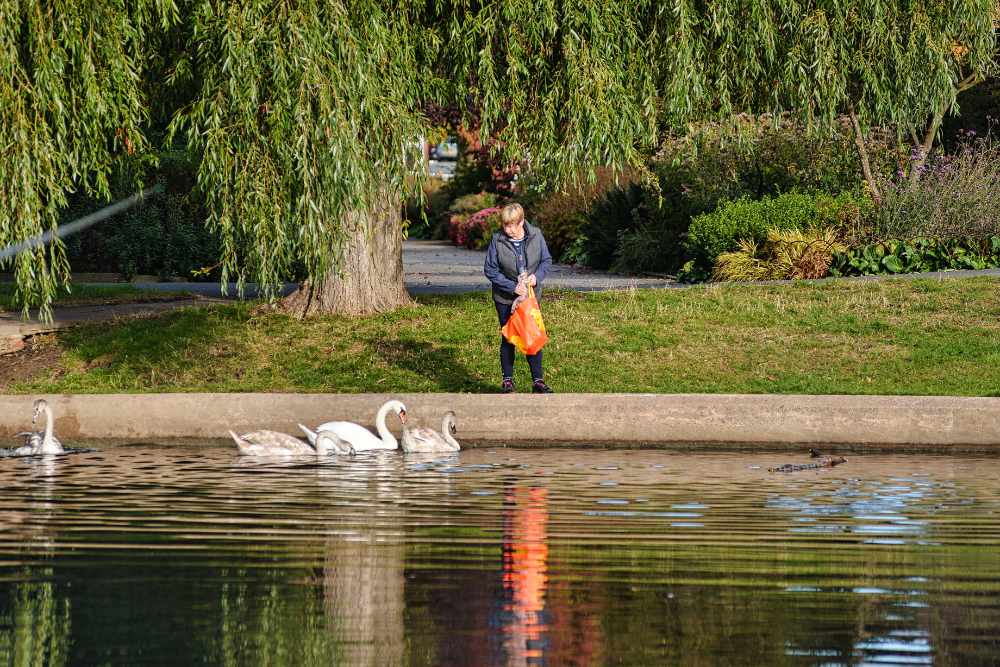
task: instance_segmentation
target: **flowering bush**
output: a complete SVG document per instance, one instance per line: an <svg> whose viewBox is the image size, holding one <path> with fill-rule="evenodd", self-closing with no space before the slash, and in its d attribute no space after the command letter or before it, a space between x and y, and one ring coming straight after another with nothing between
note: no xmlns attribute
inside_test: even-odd
<svg viewBox="0 0 1000 667"><path fill-rule="evenodd" d="M490 207L478 211L470 215L455 214L450 218L448 231L449 239L455 244L471 249L483 249L488 245L493 233L501 228L500 207Z"/></svg>
<svg viewBox="0 0 1000 667"><path fill-rule="evenodd" d="M879 184L882 194L882 203L860 219L859 224L851 229L849 239L854 246L875 244L892 240L908 241L919 238L946 240L985 240L1000 233L1000 143L993 140L977 140L973 138L962 143L954 154L932 154L923 165L915 158L919 177L914 183L902 168L892 177L883 177Z"/></svg>
<svg viewBox="0 0 1000 667"><path fill-rule="evenodd" d="M455 242L452 233L453 221L456 217L463 221L471 215L484 209L496 206L500 203L497 194L485 192L466 194L450 200L445 210L440 213L432 235L433 238L442 239L448 238ZM452 190L449 183L448 191Z"/></svg>

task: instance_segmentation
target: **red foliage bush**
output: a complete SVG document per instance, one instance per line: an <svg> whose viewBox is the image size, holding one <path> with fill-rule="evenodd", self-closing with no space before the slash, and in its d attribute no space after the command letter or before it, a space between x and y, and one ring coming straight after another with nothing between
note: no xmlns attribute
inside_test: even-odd
<svg viewBox="0 0 1000 667"><path fill-rule="evenodd" d="M484 249L488 244L494 231L500 229L500 207L490 207L476 212L470 215L455 214L449 219L448 236L453 243L471 249Z"/></svg>

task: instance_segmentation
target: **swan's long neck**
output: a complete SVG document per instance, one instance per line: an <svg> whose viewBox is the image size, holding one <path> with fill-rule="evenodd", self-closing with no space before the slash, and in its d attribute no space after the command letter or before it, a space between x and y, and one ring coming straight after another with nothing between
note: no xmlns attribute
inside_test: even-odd
<svg viewBox="0 0 1000 667"><path fill-rule="evenodd" d="M446 442L457 449L460 449L460 443L457 442L451 434L451 426L454 422L454 416L448 412L443 418L442 423L441 434Z"/></svg>
<svg viewBox="0 0 1000 667"><path fill-rule="evenodd" d="M53 442L53 415L50 407L46 404L43 409L44 411L46 421L42 443L44 447L52 446Z"/></svg>
<svg viewBox="0 0 1000 667"><path fill-rule="evenodd" d="M398 447L398 442L396 438L391 432L386 425L386 418L388 413L391 409L391 405L385 403L379 410L376 417L376 425L378 433L384 445L388 448L394 449Z"/></svg>

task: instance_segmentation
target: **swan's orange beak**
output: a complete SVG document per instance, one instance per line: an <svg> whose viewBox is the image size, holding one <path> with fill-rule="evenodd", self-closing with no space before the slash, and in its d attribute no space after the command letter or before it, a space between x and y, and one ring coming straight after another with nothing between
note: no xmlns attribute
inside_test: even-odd
<svg viewBox="0 0 1000 667"><path fill-rule="evenodd" d="M400 410L399 415L399 417L401 421L404 425L407 421L407 415L405 410Z"/></svg>

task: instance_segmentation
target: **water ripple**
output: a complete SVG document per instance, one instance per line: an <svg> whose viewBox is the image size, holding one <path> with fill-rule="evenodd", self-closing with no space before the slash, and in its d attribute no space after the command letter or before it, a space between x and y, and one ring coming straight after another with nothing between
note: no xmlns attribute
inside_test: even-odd
<svg viewBox="0 0 1000 667"><path fill-rule="evenodd" d="M467 450L456 456L422 458L384 451L325 461L240 459L230 449L134 446L87 451L63 458L0 459L0 664L19 651L37 664L62 655L66 663L143 663L151 655L172 655L176 662L308 664L659 664L697 662L780 664L792 657L811 662L925 664L944 654L955 664L988 662L1000 616L1000 482L987 472L996 464L976 458L855 456L837 468L774 476L766 468L793 460L788 455L704 454L639 450Z"/></svg>

